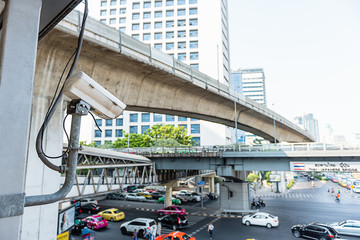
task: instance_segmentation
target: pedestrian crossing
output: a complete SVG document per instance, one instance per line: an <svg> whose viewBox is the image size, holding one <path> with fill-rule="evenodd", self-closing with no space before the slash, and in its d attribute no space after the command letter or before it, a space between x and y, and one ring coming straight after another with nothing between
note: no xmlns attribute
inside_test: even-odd
<svg viewBox="0 0 360 240"><path fill-rule="evenodd" d="M205 218L205 216L188 216L188 223L189 223L186 228L189 228L199 222ZM161 234L168 234L174 231L174 230L171 229L171 228L163 226L162 229Z"/></svg>
<svg viewBox="0 0 360 240"><path fill-rule="evenodd" d="M278 198L295 199L301 200L308 199L312 199L319 200L323 199L323 197L318 195L319 194L305 193L281 193L279 194L273 193L269 194L263 195L260 197L265 198Z"/></svg>

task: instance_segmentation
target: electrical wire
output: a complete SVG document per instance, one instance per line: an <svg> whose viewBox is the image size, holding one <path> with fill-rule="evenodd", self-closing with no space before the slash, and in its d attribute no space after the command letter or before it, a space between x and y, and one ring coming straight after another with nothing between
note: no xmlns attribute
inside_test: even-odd
<svg viewBox="0 0 360 240"><path fill-rule="evenodd" d="M101 133L102 131L98 125L98 123L97 123L95 118L93 114L94 113L89 112L92 117L94 121L96 126Z"/></svg>
<svg viewBox="0 0 360 240"><path fill-rule="evenodd" d="M40 158L42 159L43 156L50 158L60 158L64 156L67 152L67 151L60 156L52 157L45 154L43 148L43 139L45 130L62 98L64 88L66 81L71 75L74 70L80 54L83 41L83 37L85 28L86 21L88 14L88 2L89 1L85 0L85 6L80 34L79 35L77 48L70 58L64 69L59 81L55 92L41 127L38 133L36 143L36 150ZM71 66L66 78L56 99L54 103L54 100L57 92L60 85L61 80L66 69L69 63L72 58L74 58ZM63 123L63 127L64 129L65 120ZM68 135L66 131L65 132L69 140Z"/></svg>

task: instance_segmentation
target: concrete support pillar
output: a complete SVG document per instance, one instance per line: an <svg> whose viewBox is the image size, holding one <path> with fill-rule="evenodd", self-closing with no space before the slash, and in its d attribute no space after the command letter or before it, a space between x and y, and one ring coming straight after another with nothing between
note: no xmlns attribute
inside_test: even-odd
<svg viewBox="0 0 360 240"><path fill-rule="evenodd" d="M210 193L214 193L215 191L214 177L209 177L209 191Z"/></svg>
<svg viewBox="0 0 360 240"><path fill-rule="evenodd" d="M172 183L165 185L166 192L165 195L165 207L171 206L172 204Z"/></svg>

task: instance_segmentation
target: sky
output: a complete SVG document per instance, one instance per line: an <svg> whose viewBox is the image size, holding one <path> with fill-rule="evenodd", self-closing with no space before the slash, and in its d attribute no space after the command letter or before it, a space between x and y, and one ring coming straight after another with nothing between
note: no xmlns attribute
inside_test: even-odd
<svg viewBox="0 0 360 240"><path fill-rule="evenodd" d="M230 61L232 69L259 67L264 69L266 80L267 106L277 112L290 120L302 114L313 113L315 118L319 120L320 136L324 134L324 129L326 125L330 124L336 134L348 137L351 133L360 133L360 0L228 0L229 8Z"/></svg>

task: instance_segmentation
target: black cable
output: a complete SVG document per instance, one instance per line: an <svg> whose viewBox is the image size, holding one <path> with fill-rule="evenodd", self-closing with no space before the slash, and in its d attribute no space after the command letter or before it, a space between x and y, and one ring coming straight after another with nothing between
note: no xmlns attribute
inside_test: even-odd
<svg viewBox="0 0 360 240"><path fill-rule="evenodd" d="M41 159L42 157L40 156L45 156L49 158L60 158L58 157L52 157L48 156L44 153L43 146L43 140L44 132L56 109L60 102L62 97L63 91L66 81L71 75L73 71L74 70L80 54L83 41L83 37L85 28L86 21L88 14L88 2L89 1L85 0L85 7L84 11L82 24L80 33L79 35L77 48L75 52L76 53L72 64L67 76L59 93L57 97L55 103L54 100L55 96L62 78L63 74L62 74L55 93L48 110L43 123L38 133L36 143L36 149L38 154ZM73 58L74 54L73 54L69 60L69 61ZM64 73L66 68L68 64L67 64L63 72ZM63 155L59 156L62 157Z"/></svg>
<svg viewBox="0 0 360 240"><path fill-rule="evenodd" d="M102 131L98 125L94 116L92 112L91 114L90 110L89 112L93 119L96 125L96 126L101 133Z"/></svg>

